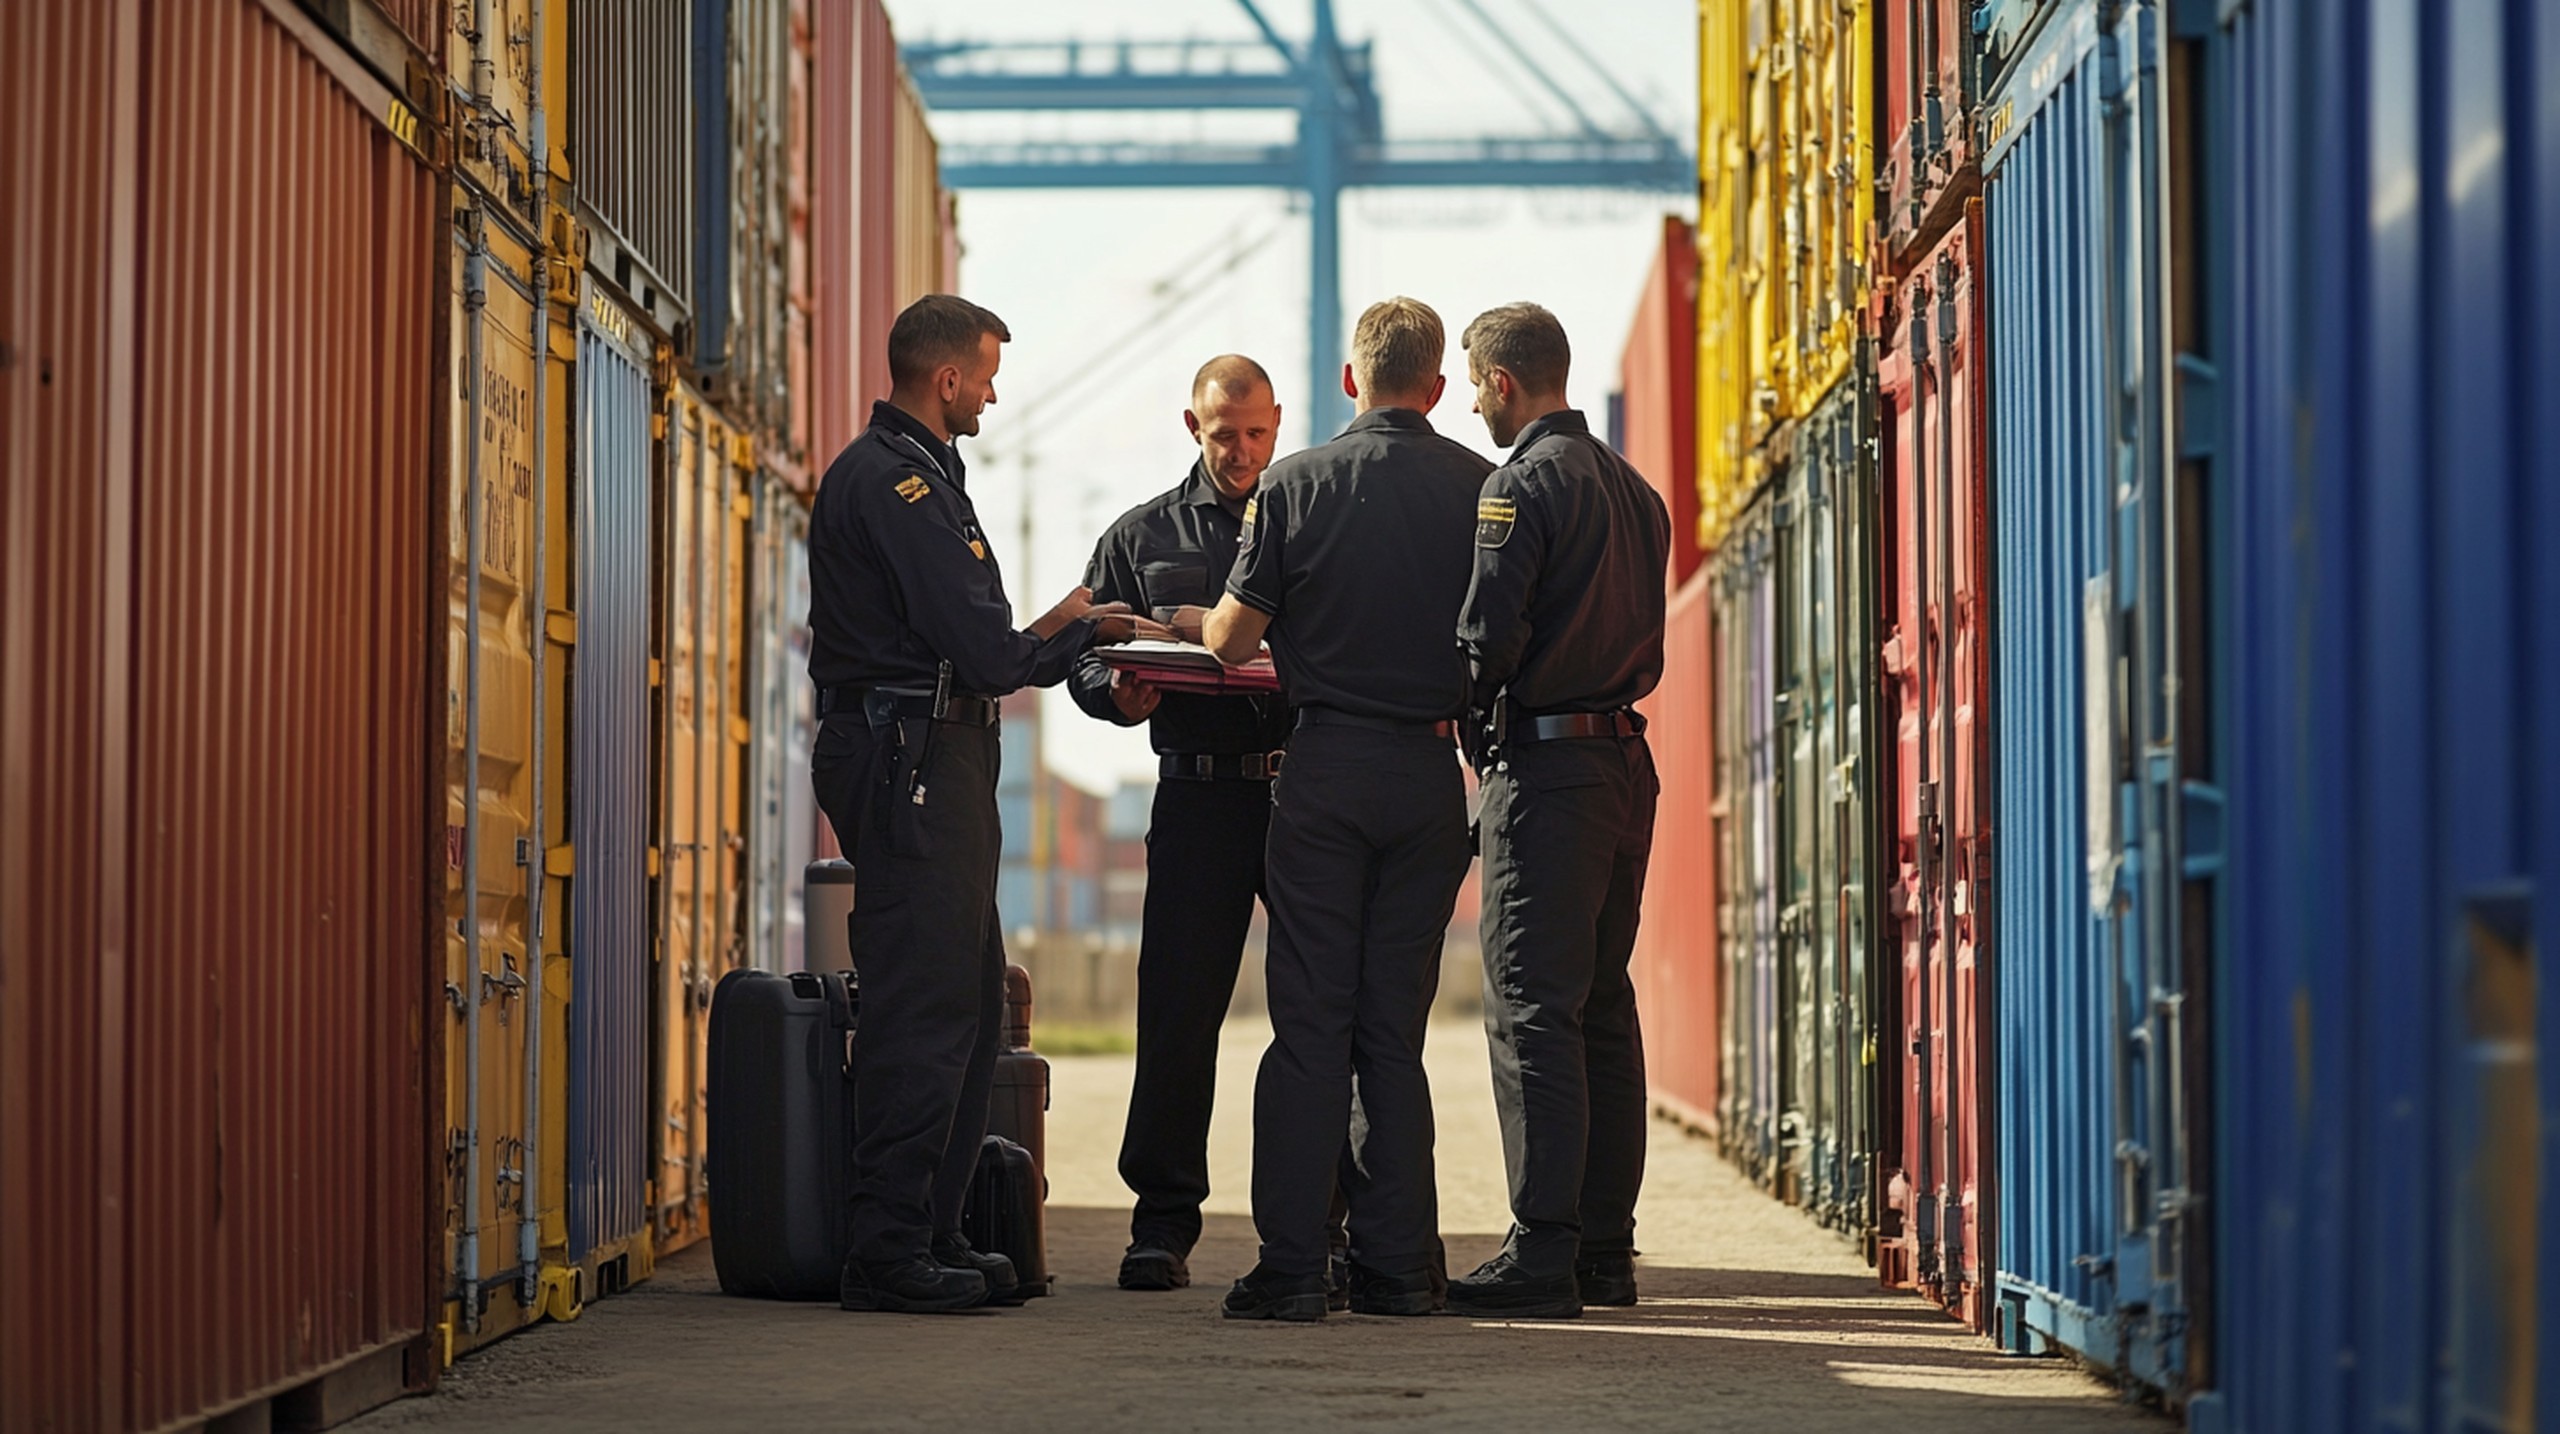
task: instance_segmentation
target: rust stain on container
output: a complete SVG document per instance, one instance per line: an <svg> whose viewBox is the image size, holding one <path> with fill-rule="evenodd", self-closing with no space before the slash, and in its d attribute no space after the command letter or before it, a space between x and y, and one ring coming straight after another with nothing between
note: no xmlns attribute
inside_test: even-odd
<svg viewBox="0 0 2560 1434"><path fill-rule="evenodd" d="M435 196L427 174L383 127L388 91L354 94L257 3L13 8L1 31L14 103L85 105L85 123L20 122L7 148L12 194L46 193L53 202L13 207L6 341L9 593L0 730L10 816L46 839L15 844L0 869L9 1033L0 1159L9 1182L0 1289L24 1320L0 1357L0 1420L14 1426L161 1427L281 1390L424 1329L424 1070L418 1030L425 817L424 571L429 476Z"/></svg>

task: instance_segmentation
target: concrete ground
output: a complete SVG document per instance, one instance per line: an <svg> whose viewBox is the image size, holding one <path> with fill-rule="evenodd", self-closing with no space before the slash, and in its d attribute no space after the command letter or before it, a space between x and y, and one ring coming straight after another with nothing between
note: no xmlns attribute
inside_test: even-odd
<svg viewBox="0 0 2560 1434"><path fill-rule="evenodd" d="M1195 1286L1172 1294L1130 1294L1113 1287L1129 1198L1113 1167L1134 1062L1122 1055L1055 1062L1049 1236L1061 1294L1015 1309L939 1317L864 1315L722 1297L704 1245L663 1261L654 1279L563 1324L537 1327L459 1362L435 1394L386 1408L348 1427L358 1430L607 1428L636 1431L751 1428L1300 1430L1366 1422L1411 1428L2036 1430L2167 1427L2062 1362L2008 1358L1915 1299L1878 1290L1849 1245L1754 1191L1702 1141L1656 1124L1638 1232L1642 1304L1557 1324L1335 1316L1313 1327L1226 1322L1215 1311L1225 1284L1254 1260L1247 1188L1250 1086L1268 1026L1231 1023L1222 1055L1208 1230L1192 1258ZM1444 1022L1431 1032L1443 1220L1453 1272L1490 1254L1508 1223L1481 1028Z"/></svg>

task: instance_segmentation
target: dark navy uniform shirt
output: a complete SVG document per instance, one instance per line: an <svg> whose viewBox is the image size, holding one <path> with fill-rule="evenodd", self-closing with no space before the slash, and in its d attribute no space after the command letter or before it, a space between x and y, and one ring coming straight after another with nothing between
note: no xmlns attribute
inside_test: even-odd
<svg viewBox="0 0 2560 1434"><path fill-rule="evenodd" d="M964 487L965 469L955 449L939 441L923 423L886 401L875 403L870 427L835 459L822 478L811 522L809 557L812 590L810 674L821 688L845 685L931 691L943 660L951 662L956 692L996 697L1026 686L1059 683L1093 640L1096 624L1090 618L1071 623L1045 642L1015 627L996 559Z"/></svg>
<svg viewBox="0 0 2560 1434"><path fill-rule="evenodd" d="M1084 580L1098 602L1126 602L1137 612L1165 621L1176 606L1214 606L1236 558L1244 500L1231 504L1218 493L1203 464L1196 462L1184 483L1120 516L1099 541ZM1218 696L1167 691L1151 718L1150 740L1157 753L1221 755L1279 750L1285 743L1291 721L1287 705L1279 696ZM1088 714L1126 726L1135 724L1120 713L1110 694L1111 669L1090 651L1077 664L1069 685L1074 700Z"/></svg>
<svg viewBox="0 0 2560 1434"><path fill-rule="evenodd" d="M1479 454L1437 434L1420 411L1377 407L1361 414L1335 440L1274 462L1248 506L1239 555L1225 591L1273 618L1268 637L1289 702L1396 721L1454 720L1468 707L1468 671L1452 637L1468 584L1479 490L1492 465Z"/></svg>
<svg viewBox="0 0 2560 1434"><path fill-rule="evenodd" d="M1545 415L1522 430L1509 460L1486 481L1476 517L1473 580L1458 631L1482 703L1506 687L1511 700L1531 713L1600 712L1629 706L1655 689L1662 671L1670 517L1660 496L1632 466L1592 435L1582 413L1568 409Z"/></svg>

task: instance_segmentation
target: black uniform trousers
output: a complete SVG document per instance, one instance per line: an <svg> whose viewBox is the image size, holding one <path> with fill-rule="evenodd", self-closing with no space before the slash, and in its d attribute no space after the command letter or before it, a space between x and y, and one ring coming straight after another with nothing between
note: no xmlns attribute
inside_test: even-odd
<svg viewBox="0 0 2560 1434"><path fill-rule="evenodd" d="M1578 1254L1622 1253L1632 1249L1633 1211L1644 1167L1647 1097L1641 1035L1629 969L1660 788L1648 746L1640 737L1567 739L1513 744L1483 783L1481 941L1485 966L1485 1011L1518 1258L1538 1273L1568 1269Z"/></svg>
<svg viewBox="0 0 2560 1434"><path fill-rule="evenodd" d="M846 1215L850 1258L882 1263L926 1253L936 1235L955 1236L985 1130L1002 1025L1004 953L994 897L1001 838L995 795L999 753L998 729L906 719L873 729L859 712L831 716L821 729L812 764L817 795L855 872L856 897L848 923L859 988L855 1106L855 1174ZM921 775L926 801L910 799Z"/></svg>
<svg viewBox="0 0 2560 1434"><path fill-rule="evenodd" d="M1164 779L1157 787L1147 841L1148 873L1138 971L1136 1074L1117 1168L1137 1198L1131 1225L1132 1242L1187 1254L1201 1236L1201 1204L1209 1192L1207 1144L1213 1106L1219 1033L1232 999L1255 902L1264 890L1265 839L1271 816L1270 783L1259 780Z"/></svg>
<svg viewBox="0 0 2560 1434"><path fill-rule="evenodd" d="M1323 1275L1328 1263L1327 1224L1347 1138L1351 1143L1348 1188L1350 1258L1382 1274L1428 1270L1438 1256L1433 1116L1421 1052L1445 934L1469 860L1463 779L1448 741L1328 725L1299 728L1275 790L1265 869L1271 920L1266 976L1273 1040L1260 1066L1255 1095L1252 1200L1264 1266L1285 1275ZM1355 1080L1362 1120L1351 1120Z"/></svg>

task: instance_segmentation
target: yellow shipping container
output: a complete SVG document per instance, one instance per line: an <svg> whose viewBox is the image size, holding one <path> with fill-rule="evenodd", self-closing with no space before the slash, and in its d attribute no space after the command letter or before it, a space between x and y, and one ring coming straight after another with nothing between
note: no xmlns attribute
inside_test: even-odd
<svg viewBox="0 0 2560 1434"><path fill-rule="evenodd" d="M1773 437L1812 409L1854 364L1865 298L1873 198L1872 144L1865 118L1873 49L1868 0L1701 0L1700 465L1702 541L1712 546L1774 466Z"/></svg>
<svg viewBox="0 0 2560 1434"><path fill-rule="evenodd" d="M470 4L445 5L451 27L445 43L445 76L462 102L455 110L455 171L483 195L529 221L537 215L535 146L538 137L552 182L563 186L571 179L565 145L569 101L567 51L570 4L564 0L484 0L487 24L475 33L475 7Z"/></svg>
<svg viewBox="0 0 2560 1434"><path fill-rule="evenodd" d="M545 293L550 273L535 251L467 189L455 197L452 485L447 521L448 655L446 955L446 1245L448 1354L545 1316L574 1313L574 1291L565 1274L564 1104L560 1097L568 989L562 882L548 874L547 854L565 844L565 664L546 636L545 612L567 595L566 485L573 337Z"/></svg>
<svg viewBox="0 0 2560 1434"><path fill-rule="evenodd" d="M756 473L752 440L689 388L678 389L671 422L664 555L663 679L659 777L663 859L658 893L657 1112L654 1199L658 1250L668 1252L707 1235L707 1035L710 998L721 976L743 964L745 939L746 810L744 756L751 729L746 695L745 576Z"/></svg>

